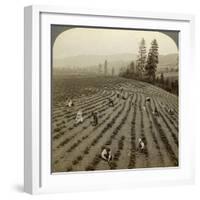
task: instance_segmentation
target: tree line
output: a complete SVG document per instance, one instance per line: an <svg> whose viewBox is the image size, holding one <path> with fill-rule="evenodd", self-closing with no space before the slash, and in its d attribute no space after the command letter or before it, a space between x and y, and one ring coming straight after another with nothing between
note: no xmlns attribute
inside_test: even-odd
<svg viewBox="0 0 200 200"><path fill-rule="evenodd" d="M165 78L163 73L160 74L160 76L156 76L157 67L159 62L159 55L158 48L159 50L158 44L156 39L152 40L150 48L147 55L146 45L143 37L140 43L138 54L136 62L132 62L125 68L121 68L120 71L119 75L126 78L134 79L147 82L158 86L170 92L178 95L178 80L174 80L167 77Z"/></svg>
<svg viewBox="0 0 200 200"><path fill-rule="evenodd" d="M100 64L99 63L98 70L98 74L101 75L108 76L109 75L108 68L108 62L109 61L105 60L104 65ZM114 76L115 76L115 69L113 66L111 70L111 75Z"/></svg>

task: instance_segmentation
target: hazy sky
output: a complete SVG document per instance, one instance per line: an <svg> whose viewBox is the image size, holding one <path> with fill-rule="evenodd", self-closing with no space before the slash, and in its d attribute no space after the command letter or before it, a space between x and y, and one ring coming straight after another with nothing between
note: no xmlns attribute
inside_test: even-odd
<svg viewBox="0 0 200 200"><path fill-rule="evenodd" d="M53 53L54 59L56 59L73 56L82 55L108 55L117 54L130 53L137 54L138 50L139 44L142 38L144 38L146 42L147 52L153 39L157 40L159 47L159 54L165 54L178 53L177 47L174 41L168 36L162 33L154 31L146 31L126 30L106 29L84 28L73 28L62 33L56 38L53 49Z"/></svg>

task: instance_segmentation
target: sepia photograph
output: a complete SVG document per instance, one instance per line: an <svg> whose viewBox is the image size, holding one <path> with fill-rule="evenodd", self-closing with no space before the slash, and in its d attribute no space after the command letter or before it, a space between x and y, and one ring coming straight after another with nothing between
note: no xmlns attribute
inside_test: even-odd
<svg viewBox="0 0 200 200"><path fill-rule="evenodd" d="M51 25L51 134L51 173L66 172L80 172L89 171L157 168L178 167L179 163L179 31L149 30L96 27L88 27L60 25Z"/></svg>

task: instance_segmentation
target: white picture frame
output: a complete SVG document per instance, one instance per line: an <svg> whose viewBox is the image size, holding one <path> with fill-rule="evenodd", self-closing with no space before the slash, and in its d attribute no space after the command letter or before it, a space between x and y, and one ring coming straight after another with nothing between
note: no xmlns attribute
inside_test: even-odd
<svg viewBox="0 0 200 200"><path fill-rule="evenodd" d="M24 68L25 83L24 87L25 95L25 103L24 154L24 186L25 192L33 194L78 191L86 191L100 189L113 189L165 185L186 184L194 182L194 131L190 131L194 123L189 119L193 112L191 108L193 101L192 85L194 73L194 60L193 56L194 42L194 17L191 15L160 13L126 11L94 10L67 8L52 6L30 6L25 8L25 42L24 51L25 55ZM51 72L50 67L51 63L50 54L50 24L67 24L97 26L112 27L156 29L167 30L179 30L181 34L179 39L180 49L180 100L179 104L180 114L180 155L180 166L176 168L157 169L117 170L114 172L108 171L60 174L51 174L50 165L50 97ZM188 67L190 64L190 71Z"/></svg>

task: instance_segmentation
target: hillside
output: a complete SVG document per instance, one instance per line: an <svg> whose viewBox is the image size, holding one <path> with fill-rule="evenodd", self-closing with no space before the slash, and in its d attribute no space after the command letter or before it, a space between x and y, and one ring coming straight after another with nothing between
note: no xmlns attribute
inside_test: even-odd
<svg viewBox="0 0 200 200"><path fill-rule="evenodd" d="M66 76L54 76L53 104L52 113L52 172L62 172L125 169L147 168L158 167L175 167L179 166L178 103L178 97L150 84L128 79L116 77L80 76ZM112 151L113 160L107 162L101 158L101 151L104 146L109 146ZM70 107L66 106L65 97L73 98L74 106ZM76 121L78 111L82 111L83 117L82 122L78 123ZM139 137L145 142L145 146L143 150L139 149ZM94 125L92 113L97 113L98 118L98 122ZM147 97L151 98L149 102L145 101ZM123 87L123 93L119 97L120 92ZM113 104L111 106L108 100L112 100ZM172 108L172 112L168 111Z"/></svg>

